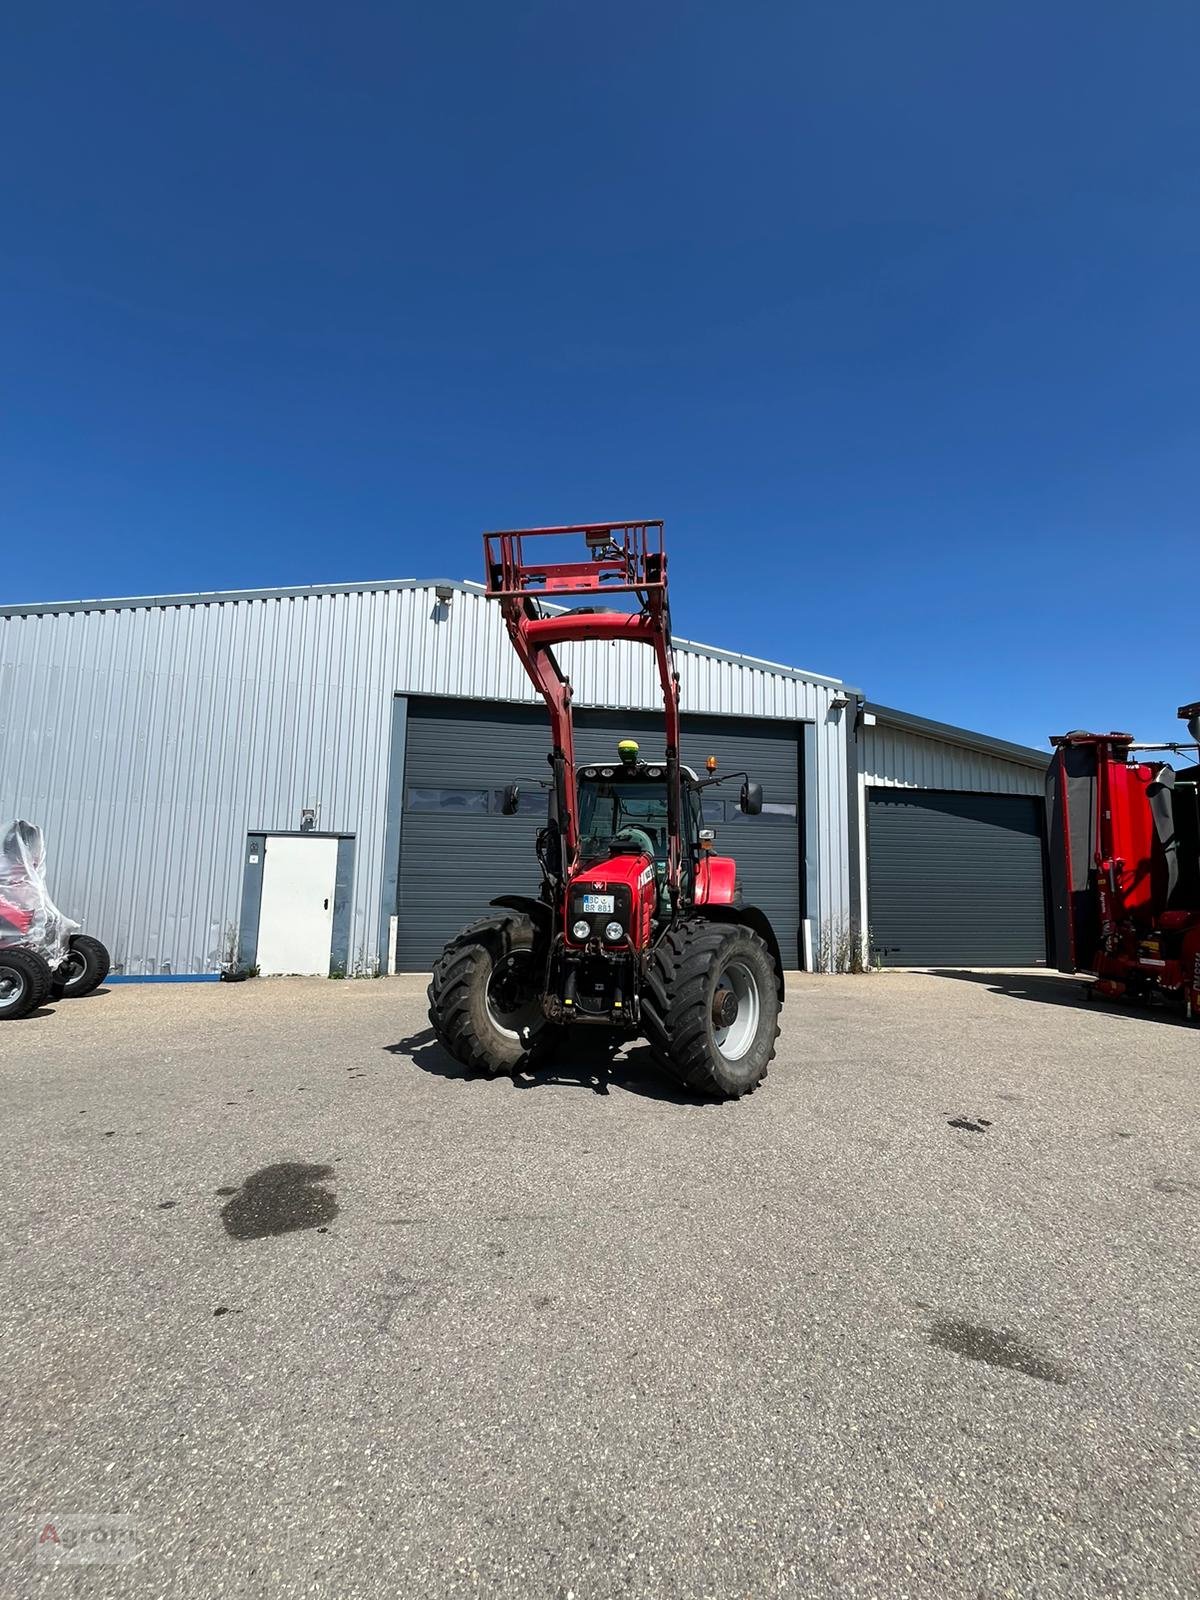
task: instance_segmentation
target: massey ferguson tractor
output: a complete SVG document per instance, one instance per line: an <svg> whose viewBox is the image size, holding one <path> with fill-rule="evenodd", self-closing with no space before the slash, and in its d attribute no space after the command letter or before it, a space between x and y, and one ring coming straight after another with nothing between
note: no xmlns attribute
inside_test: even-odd
<svg viewBox="0 0 1200 1600"><path fill-rule="evenodd" d="M1072 733L1051 739L1055 752L1046 781L1057 957L1061 971L1094 973L1088 995L1182 1008L1193 1020L1200 1016L1200 766L1173 768L1162 755L1197 754L1198 742L1138 744L1130 733ZM1200 741L1200 701L1179 708L1193 741Z"/></svg>
<svg viewBox="0 0 1200 1600"><path fill-rule="evenodd" d="M647 522L494 533L484 536L487 594L498 602L517 656L550 711L548 819L536 838L542 883L539 896L505 895L491 901L495 913L461 931L438 959L429 989L430 1021L441 1045L468 1069L490 1076L511 1073L589 1046L614 1047L643 1034L664 1070L686 1089L717 1098L739 1098L762 1081L775 1050L784 985L778 942L764 913L742 902L733 859L714 854L712 832L701 827L701 795L719 782L713 757L704 778L680 762L680 688L672 651L662 524ZM621 740L610 761L578 763L574 745L571 685L555 657L555 645L587 641L637 641L653 650L665 706L665 748L646 759L632 740ZM749 816L762 811L762 789L742 773L740 807ZM520 797L514 783L505 791L504 812L515 814ZM570 539L574 560L549 560ZM560 601L586 595L593 603L568 609ZM607 606L621 596L626 610Z"/></svg>

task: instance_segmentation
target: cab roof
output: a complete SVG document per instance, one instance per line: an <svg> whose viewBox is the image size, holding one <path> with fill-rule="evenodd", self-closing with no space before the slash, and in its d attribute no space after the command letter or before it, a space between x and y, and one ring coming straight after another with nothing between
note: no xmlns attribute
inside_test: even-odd
<svg viewBox="0 0 1200 1600"><path fill-rule="evenodd" d="M665 757L640 758L636 767L630 768L620 761L590 761L585 764L576 763L576 777L614 777L621 775L648 777L653 775L649 769L658 769L659 776L665 768ZM699 781L697 773L690 767L680 762L680 772L694 783Z"/></svg>

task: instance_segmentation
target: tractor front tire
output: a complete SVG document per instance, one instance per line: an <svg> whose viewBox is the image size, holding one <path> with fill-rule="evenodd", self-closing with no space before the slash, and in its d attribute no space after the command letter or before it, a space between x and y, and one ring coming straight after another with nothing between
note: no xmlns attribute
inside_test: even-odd
<svg viewBox="0 0 1200 1600"><path fill-rule="evenodd" d="M562 1030L549 1023L540 1008L544 961L537 948L533 920L516 912L492 916L466 928L448 945L434 967L428 993L430 1023L441 1046L468 1070L491 1078L533 1067L560 1038Z"/></svg>
<svg viewBox="0 0 1200 1600"><path fill-rule="evenodd" d="M13 1020L27 1015L38 1008L49 995L52 981L50 969L42 956L34 950L19 947L0 947L0 1020Z"/></svg>
<svg viewBox="0 0 1200 1600"><path fill-rule="evenodd" d="M99 941L89 936L80 934L70 937L67 959L55 974L51 991L54 999L77 998L92 993L107 978L110 968L110 956L106 947Z"/></svg>
<svg viewBox="0 0 1200 1600"><path fill-rule="evenodd" d="M693 918L667 931L652 953L643 992L642 1013L645 1031L658 1064L682 1086L700 1094L723 1099L739 1098L753 1090L765 1076L776 1049L781 997L774 961L764 940L744 925Z"/></svg>

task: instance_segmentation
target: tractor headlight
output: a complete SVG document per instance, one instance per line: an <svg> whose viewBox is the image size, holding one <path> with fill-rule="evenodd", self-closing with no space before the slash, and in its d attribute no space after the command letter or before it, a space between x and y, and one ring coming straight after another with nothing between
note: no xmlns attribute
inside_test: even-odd
<svg viewBox="0 0 1200 1600"><path fill-rule="evenodd" d="M623 938L625 931L623 925L619 922L614 920L607 923L605 930L605 938L611 942L616 942Z"/></svg>
<svg viewBox="0 0 1200 1600"><path fill-rule="evenodd" d="M572 933L574 938L579 941L584 941L588 939L591 934L591 924L586 920L581 919L574 922L572 929Z"/></svg>

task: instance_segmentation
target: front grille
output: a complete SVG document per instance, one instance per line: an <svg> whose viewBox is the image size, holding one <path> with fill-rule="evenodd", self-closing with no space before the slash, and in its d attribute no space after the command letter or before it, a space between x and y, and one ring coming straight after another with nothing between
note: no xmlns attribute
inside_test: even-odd
<svg viewBox="0 0 1200 1600"><path fill-rule="evenodd" d="M604 928L609 921L615 920L620 921L628 937L632 922L632 893L628 886L623 884L606 884L598 888L583 878L572 884L568 900L567 934L572 943L577 944L584 942L576 939L572 931L574 923L579 920L587 920L591 929L591 936L598 938L604 943ZM583 911L584 895L595 893L610 894L614 897L614 908L612 912L596 913Z"/></svg>

